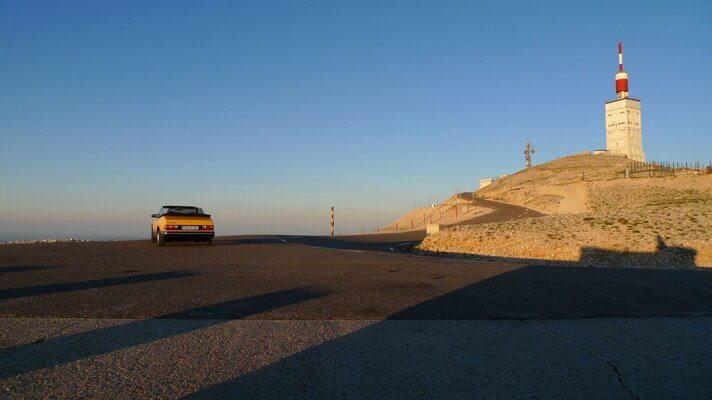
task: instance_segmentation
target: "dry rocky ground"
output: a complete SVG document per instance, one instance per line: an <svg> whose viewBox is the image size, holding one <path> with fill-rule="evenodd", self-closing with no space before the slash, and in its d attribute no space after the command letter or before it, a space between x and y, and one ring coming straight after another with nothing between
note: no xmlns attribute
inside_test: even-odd
<svg viewBox="0 0 712 400"><path fill-rule="evenodd" d="M689 171L678 171L675 176L624 178L627 160L603 156L578 155L553 161L502 179L491 186L475 193L476 196L526 206L548 214L544 217L497 223L453 227L428 237L419 247L420 251L431 253L445 253L489 259L495 258L518 259L529 261L540 260L591 266L692 268L696 267L712 267L712 175L695 174Z"/></svg>

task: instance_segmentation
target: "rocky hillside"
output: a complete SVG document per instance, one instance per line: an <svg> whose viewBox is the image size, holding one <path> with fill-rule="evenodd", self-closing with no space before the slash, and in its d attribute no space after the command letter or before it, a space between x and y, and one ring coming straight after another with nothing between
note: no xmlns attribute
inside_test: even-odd
<svg viewBox="0 0 712 400"><path fill-rule="evenodd" d="M545 213L571 213L588 211L588 183L620 179L624 178L625 170L628 165L628 160L624 158L607 156L595 156L587 154L566 157L533 167L505 177L496 181L491 185L476 192L475 195L482 198L520 205Z"/></svg>
<svg viewBox="0 0 712 400"><path fill-rule="evenodd" d="M712 266L712 175L687 174L665 177L641 177L625 178L626 160L611 157L578 155L550 162L502 179L495 184L475 193L480 197L527 206L551 214L543 217L500 223L455 227L429 237L420 246L421 251L466 255L491 259L518 259L528 262L539 260L597 266L660 267L690 268L697 266Z"/></svg>

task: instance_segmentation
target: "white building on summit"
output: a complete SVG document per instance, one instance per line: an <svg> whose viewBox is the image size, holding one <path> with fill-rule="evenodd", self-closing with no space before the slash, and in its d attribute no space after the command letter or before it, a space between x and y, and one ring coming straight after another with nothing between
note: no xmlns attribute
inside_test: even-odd
<svg viewBox="0 0 712 400"><path fill-rule="evenodd" d="M641 111L640 100L628 97L628 74L623 69L622 43L619 43L619 71L616 75L616 87L617 99L605 103L606 121L606 148L609 153L626 155L630 159L638 161L645 161L645 156L642 145Z"/></svg>

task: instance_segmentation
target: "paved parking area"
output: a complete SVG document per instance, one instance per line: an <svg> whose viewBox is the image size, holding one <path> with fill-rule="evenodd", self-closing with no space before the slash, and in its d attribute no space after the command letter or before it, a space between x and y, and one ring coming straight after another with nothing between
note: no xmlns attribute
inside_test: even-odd
<svg viewBox="0 0 712 400"><path fill-rule="evenodd" d="M351 399L374 398L404 399L419 398L587 398L630 399L710 398L712 391L712 338L712 316L664 318L557 320L382 321L208 320L25 319L21 318L0 319L0 388L3 398L138 398L258 398Z"/></svg>
<svg viewBox="0 0 712 400"><path fill-rule="evenodd" d="M331 238L260 236L219 238L212 247L186 244L158 248L147 241L71 243L3 246L0 253L0 398L303 398L307 399L518 398L712 398L712 340L712 271L559 267L425 257L389 250L413 234Z"/></svg>

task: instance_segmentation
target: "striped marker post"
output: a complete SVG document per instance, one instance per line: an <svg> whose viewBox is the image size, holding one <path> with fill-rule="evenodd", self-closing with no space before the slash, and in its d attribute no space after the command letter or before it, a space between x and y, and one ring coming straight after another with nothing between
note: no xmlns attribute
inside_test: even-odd
<svg viewBox="0 0 712 400"><path fill-rule="evenodd" d="M333 236L334 236L334 228L335 224L334 211L334 206L332 206L331 209L330 229L330 235Z"/></svg>

